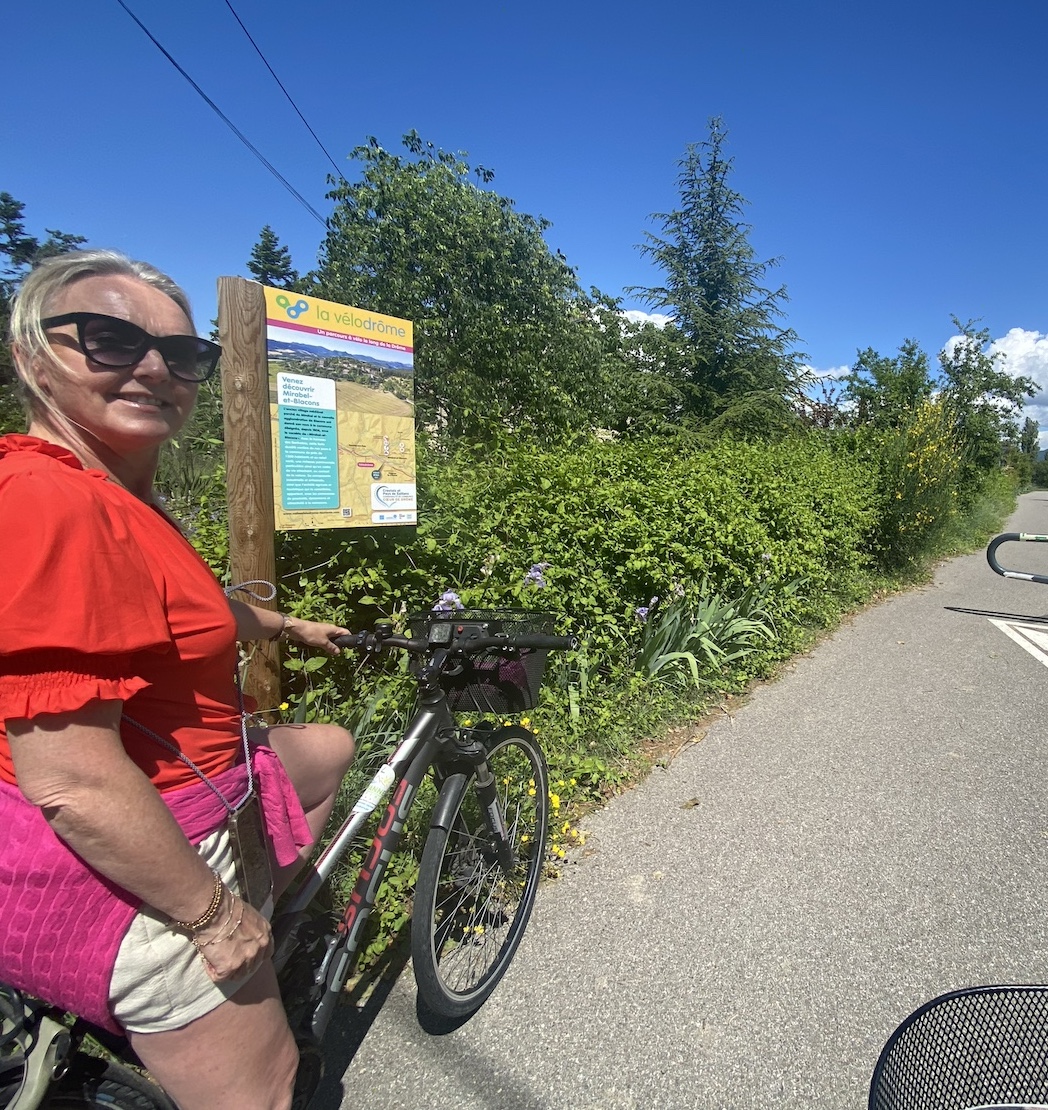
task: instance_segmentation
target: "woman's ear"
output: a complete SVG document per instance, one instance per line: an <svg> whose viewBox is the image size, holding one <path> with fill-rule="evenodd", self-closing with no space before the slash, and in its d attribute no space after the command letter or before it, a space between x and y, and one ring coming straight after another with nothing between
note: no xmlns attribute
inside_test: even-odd
<svg viewBox="0 0 1048 1110"><path fill-rule="evenodd" d="M32 392L36 389L46 396L50 396L50 382L49 369L46 359L38 355L34 357L27 354L20 346L12 344L11 353L16 373L22 380L25 386Z"/></svg>

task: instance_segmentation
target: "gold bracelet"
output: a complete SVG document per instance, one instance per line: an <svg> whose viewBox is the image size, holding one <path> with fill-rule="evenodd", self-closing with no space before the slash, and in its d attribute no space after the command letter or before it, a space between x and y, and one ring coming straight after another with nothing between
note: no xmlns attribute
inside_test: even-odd
<svg viewBox="0 0 1048 1110"><path fill-rule="evenodd" d="M173 927L190 932L194 932L208 924L213 918L220 908L225 891L225 887L221 877L217 871L212 870L215 882L212 898L208 907L202 915L193 921L188 922L175 919L171 919L170 923Z"/></svg>
<svg viewBox="0 0 1048 1110"><path fill-rule="evenodd" d="M240 914L235 924L227 933L219 935L206 942L199 942L196 938L192 938L192 942L199 952L205 948L216 943L230 939L240 927L244 914L244 903L241 902ZM228 924L232 917L234 903L232 904L229 916L223 924L222 929Z"/></svg>
<svg viewBox="0 0 1048 1110"><path fill-rule="evenodd" d="M283 641L286 637L291 624L292 618L285 614L279 614L282 620L282 625L280 629L277 633L270 637L270 641Z"/></svg>

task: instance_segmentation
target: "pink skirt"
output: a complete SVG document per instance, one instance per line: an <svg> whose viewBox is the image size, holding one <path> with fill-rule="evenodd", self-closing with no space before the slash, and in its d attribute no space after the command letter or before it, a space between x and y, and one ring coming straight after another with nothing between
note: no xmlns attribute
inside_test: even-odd
<svg viewBox="0 0 1048 1110"><path fill-rule="evenodd" d="M39 808L29 803L16 787L0 783L0 980L117 1033L122 1030L109 1009L110 986L119 946L142 903L91 868L52 831ZM277 754L265 745L253 747L252 762L271 848L278 866L289 865L312 839L301 805ZM204 782L160 794L192 844L197 845L222 825L228 812ZM240 764L210 779L226 798L239 799L247 787L246 767Z"/></svg>

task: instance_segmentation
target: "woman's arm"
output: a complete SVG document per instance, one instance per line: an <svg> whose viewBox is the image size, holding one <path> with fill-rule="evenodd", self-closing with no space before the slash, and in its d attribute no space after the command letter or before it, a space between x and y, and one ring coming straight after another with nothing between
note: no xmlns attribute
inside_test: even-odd
<svg viewBox="0 0 1048 1110"><path fill-rule="evenodd" d="M145 774L128 758L120 739L121 701L94 701L76 712L41 715L30 719L8 719L6 723L18 787L29 801L40 808L54 832L93 868L174 921L194 921L208 909L215 891L215 877L197 853ZM245 916L236 936L206 948L213 979L231 978L249 971L269 946L269 924L249 906L244 906ZM210 928L200 929L193 939L208 941L228 918L227 909L241 912L228 890L223 896L223 907Z"/></svg>
<svg viewBox="0 0 1048 1110"><path fill-rule="evenodd" d="M278 612L250 605L235 599L230 599L229 604L237 624L237 638L242 641L277 639L283 633L286 638L310 647L322 649L333 655L340 654L340 649L331 641L337 636L347 634L349 630L341 626L286 616Z"/></svg>

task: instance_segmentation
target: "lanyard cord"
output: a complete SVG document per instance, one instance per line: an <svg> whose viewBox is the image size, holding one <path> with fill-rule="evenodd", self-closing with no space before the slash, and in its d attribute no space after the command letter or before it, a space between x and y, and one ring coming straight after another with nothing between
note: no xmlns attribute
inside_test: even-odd
<svg viewBox="0 0 1048 1110"><path fill-rule="evenodd" d="M191 769L219 800L231 816L249 802L254 793L254 776L247 730L247 720L244 703L239 667L235 670L235 680L240 718L243 752L247 773L247 790L244 796L235 806L231 805L221 792L195 763L171 742L124 713L123 719L172 753L185 765ZM226 588L224 592L228 598L240 590L257 600L268 601L276 597L276 586L266 580L251 580L240 584ZM263 595L250 588L257 585L268 586L268 593Z"/></svg>
<svg viewBox="0 0 1048 1110"><path fill-rule="evenodd" d="M238 672L236 684L240 714L241 732L243 751L247 773L247 790L244 797L233 806L215 785L194 762L173 744L126 714L123 715L123 719L175 755L180 761L191 769L219 800L230 815L235 814L250 800L254 792L254 773L251 759L242 689Z"/></svg>

